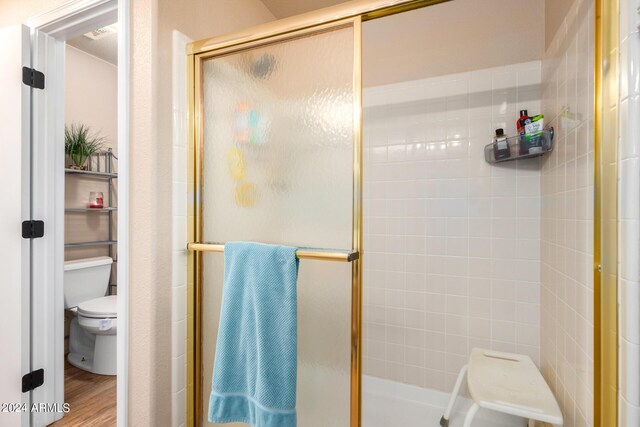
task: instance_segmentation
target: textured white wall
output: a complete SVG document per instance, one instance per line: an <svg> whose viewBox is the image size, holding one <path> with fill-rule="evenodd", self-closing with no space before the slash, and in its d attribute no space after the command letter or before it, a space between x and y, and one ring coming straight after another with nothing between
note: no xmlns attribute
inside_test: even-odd
<svg viewBox="0 0 640 427"><path fill-rule="evenodd" d="M24 24L28 19L54 9L68 2L68 0L22 0L18 1L4 0L0 3L0 28L11 25Z"/></svg>

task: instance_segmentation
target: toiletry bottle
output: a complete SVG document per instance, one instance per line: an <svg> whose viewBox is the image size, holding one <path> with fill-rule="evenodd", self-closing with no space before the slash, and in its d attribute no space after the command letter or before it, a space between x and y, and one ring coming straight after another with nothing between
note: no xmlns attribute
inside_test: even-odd
<svg viewBox="0 0 640 427"><path fill-rule="evenodd" d="M495 160L501 160L510 157L510 149L507 138L504 134L504 131L501 127L495 130L494 144L493 147Z"/></svg>
<svg viewBox="0 0 640 427"><path fill-rule="evenodd" d="M521 155L525 155L529 153L529 148L526 139L526 133L525 126L530 123L531 123L531 119L528 115L527 110L520 110L520 116L516 123L517 127L517 131L519 136L518 140L519 144L519 152Z"/></svg>
<svg viewBox="0 0 640 427"><path fill-rule="evenodd" d="M525 126L525 130L526 138L528 149L529 154L538 154L543 152L544 137L543 133L544 123L544 115L541 114L536 116L531 117L531 122Z"/></svg>

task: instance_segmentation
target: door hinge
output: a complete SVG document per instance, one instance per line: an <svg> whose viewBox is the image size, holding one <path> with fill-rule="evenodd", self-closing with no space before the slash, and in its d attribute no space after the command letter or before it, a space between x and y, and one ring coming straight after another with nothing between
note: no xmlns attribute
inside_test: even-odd
<svg viewBox="0 0 640 427"><path fill-rule="evenodd" d="M29 67L23 67L22 79L24 84L38 89L44 89L45 85L45 75L41 72Z"/></svg>
<svg viewBox="0 0 640 427"><path fill-rule="evenodd" d="M38 220L27 220L22 222L22 237L26 239L39 238L44 237L44 221Z"/></svg>
<svg viewBox="0 0 640 427"><path fill-rule="evenodd" d="M44 369L39 369L22 376L22 392L24 393L33 390L38 387L42 386L44 383Z"/></svg>

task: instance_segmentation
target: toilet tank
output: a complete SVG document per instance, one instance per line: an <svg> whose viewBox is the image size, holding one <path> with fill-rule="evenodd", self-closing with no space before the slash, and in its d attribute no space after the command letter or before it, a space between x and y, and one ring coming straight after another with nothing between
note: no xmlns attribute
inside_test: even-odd
<svg viewBox="0 0 640 427"><path fill-rule="evenodd" d="M110 257L103 256L76 260L65 261L64 270L64 296L65 308L72 308L85 301L104 296L107 292L111 270L111 265L113 261Z"/></svg>

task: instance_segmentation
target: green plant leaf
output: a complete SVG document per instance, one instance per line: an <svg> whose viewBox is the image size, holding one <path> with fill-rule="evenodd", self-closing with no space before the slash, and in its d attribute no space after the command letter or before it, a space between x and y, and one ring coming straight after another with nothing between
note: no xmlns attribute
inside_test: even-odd
<svg viewBox="0 0 640 427"><path fill-rule="evenodd" d="M103 149L106 143L105 138L91 132L89 127L83 124L77 124L73 123L70 126L65 124L65 152L69 157L76 167L83 168L89 156Z"/></svg>

